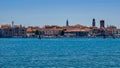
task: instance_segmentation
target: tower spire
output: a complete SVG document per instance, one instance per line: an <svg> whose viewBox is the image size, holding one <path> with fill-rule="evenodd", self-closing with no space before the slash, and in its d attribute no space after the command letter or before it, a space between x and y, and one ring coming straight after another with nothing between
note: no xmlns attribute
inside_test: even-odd
<svg viewBox="0 0 120 68"><path fill-rule="evenodd" d="M96 25L95 18L93 18L92 25L94 28Z"/></svg>
<svg viewBox="0 0 120 68"><path fill-rule="evenodd" d="M67 18L66 22L66 26L69 26L69 22Z"/></svg>
<svg viewBox="0 0 120 68"><path fill-rule="evenodd" d="M12 21L12 27L14 27L14 21Z"/></svg>

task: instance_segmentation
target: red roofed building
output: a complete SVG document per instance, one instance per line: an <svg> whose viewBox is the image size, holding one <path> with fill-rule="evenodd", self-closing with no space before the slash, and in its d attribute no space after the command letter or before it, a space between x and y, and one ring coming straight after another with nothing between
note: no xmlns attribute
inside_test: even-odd
<svg viewBox="0 0 120 68"><path fill-rule="evenodd" d="M89 35L90 29L89 28L79 29L81 28L76 28L74 29L66 30L64 35L67 37L88 37Z"/></svg>
<svg viewBox="0 0 120 68"><path fill-rule="evenodd" d="M26 31L27 35L27 37L35 37L35 31L40 29L37 27L28 27Z"/></svg>
<svg viewBox="0 0 120 68"><path fill-rule="evenodd" d="M46 26L40 30L43 34L44 36L48 36L51 37L49 36L54 37L60 35L60 31L63 30L61 27L57 26Z"/></svg>

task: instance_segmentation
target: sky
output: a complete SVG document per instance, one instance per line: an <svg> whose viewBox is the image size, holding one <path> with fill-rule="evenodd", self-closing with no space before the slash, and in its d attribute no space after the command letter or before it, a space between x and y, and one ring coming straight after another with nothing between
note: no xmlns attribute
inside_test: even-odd
<svg viewBox="0 0 120 68"><path fill-rule="evenodd" d="M79 24L87 26L91 26L92 20L94 17L96 20L96 24L99 28L99 21L101 20L105 20L105 25L114 25L118 27L120 27L120 0L0 0L0 24L11 24L12 20L13 22L14 20L15 24L22 24L24 26L36 26L53 25L65 26L67 18L69 20L69 24L72 25Z"/></svg>

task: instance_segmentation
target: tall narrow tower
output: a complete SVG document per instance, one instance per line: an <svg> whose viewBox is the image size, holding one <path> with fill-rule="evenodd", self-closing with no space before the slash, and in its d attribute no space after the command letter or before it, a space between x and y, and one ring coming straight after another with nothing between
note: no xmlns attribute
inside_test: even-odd
<svg viewBox="0 0 120 68"><path fill-rule="evenodd" d="M93 18L92 22L92 26L95 27L96 25L95 19Z"/></svg>
<svg viewBox="0 0 120 68"><path fill-rule="evenodd" d="M100 28L105 28L105 21L104 20L100 20Z"/></svg>
<svg viewBox="0 0 120 68"><path fill-rule="evenodd" d="M14 34L14 21L12 21L12 35L11 35L13 38Z"/></svg>
<svg viewBox="0 0 120 68"><path fill-rule="evenodd" d="M14 21L12 21L12 27L14 27Z"/></svg>
<svg viewBox="0 0 120 68"><path fill-rule="evenodd" d="M67 19L66 24L66 26L69 26L69 23Z"/></svg>

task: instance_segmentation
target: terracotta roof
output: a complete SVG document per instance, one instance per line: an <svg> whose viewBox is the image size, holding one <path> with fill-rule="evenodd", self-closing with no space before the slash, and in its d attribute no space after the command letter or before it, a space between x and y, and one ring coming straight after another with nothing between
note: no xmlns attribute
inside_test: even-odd
<svg viewBox="0 0 120 68"><path fill-rule="evenodd" d="M27 28L26 32L27 30L27 33L32 33L36 31L38 29L32 28Z"/></svg>
<svg viewBox="0 0 120 68"><path fill-rule="evenodd" d="M77 29L67 30L64 32L86 32L90 30L91 29L86 29L88 28L84 29Z"/></svg>
<svg viewBox="0 0 120 68"><path fill-rule="evenodd" d="M63 28L62 27L54 26L50 26L50 29L49 27L47 28L44 27L42 28L39 29L43 31L46 30L63 30Z"/></svg>
<svg viewBox="0 0 120 68"><path fill-rule="evenodd" d="M1 28L11 28L11 25L7 24L3 24L5 25L1 25Z"/></svg>

